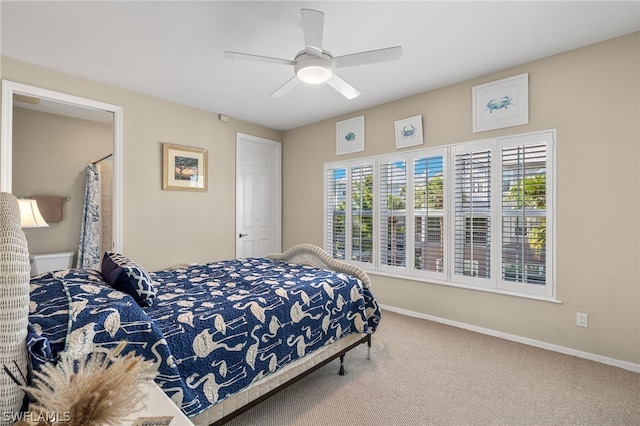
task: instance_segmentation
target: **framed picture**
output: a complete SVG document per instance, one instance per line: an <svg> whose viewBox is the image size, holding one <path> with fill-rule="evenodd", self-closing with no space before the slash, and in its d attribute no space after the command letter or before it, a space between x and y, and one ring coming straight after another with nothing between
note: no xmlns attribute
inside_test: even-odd
<svg viewBox="0 0 640 426"><path fill-rule="evenodd" d="M396 148L398 149L423 144L423 137L422 116L419 115L414 117L409 118L395 122L395 130Z"/></svg>
<svg viewBox="0 0 640 426"><path fill-rule="evenodd" d="M529 120L528 107L528 73L473 87L472 91L473 115L473 133L520 125L528 124Z"/></svg>
<svg viewBox="0 0 640 426"><path fill-rule="evenodd" d="M365 147L365 134L364 115L347 120L338 122L336 126L337 135L336 136L336 154L339 155L356 152L364 151Z"/></svg>
<svg viewBox="0 0 640 426"><path fill-rule="evenodd" d="M204 149L163 143L163 190L202 191L207 191L207 160L208 150Z"/></svg>

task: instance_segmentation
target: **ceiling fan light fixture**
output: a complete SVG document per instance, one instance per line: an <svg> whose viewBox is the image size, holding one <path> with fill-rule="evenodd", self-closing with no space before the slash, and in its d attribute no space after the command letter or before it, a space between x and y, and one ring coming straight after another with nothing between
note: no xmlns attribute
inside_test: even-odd
<svg viewBox="0 0 640 426"><path fill-rule="evenodd" d="M318 84L323 83L330 79L333 74L333 67L331 61L321 58L306 58L299 61L294 65L296 76L303 82L311 84Z"/></svg>
<svg viewBox="0 0 640 426"><path fill-rule="evenodd" d="M300 80L306 83L313 84L319 84L327 81L332 75L331 69L319 66L309 66L298 70L297 76Z"/></svg>
<svg viewBox="0 0 640 426"><path fill-rule="evenodd" d="M275 63L294 66L294 75L269 96L276 98L282 97L300 82L316 85L326 83L347 99L353 99L362 94L358 90L334 73L334 69L359 65L363 65L400 59L402 55L402 46L397 46L388 48L366 51L334 57L327 51L322 48L324 24L324 13L320 11L311 9L301 9L302 26L305 45L305 49L298 52L292 61L284 59L229 51L225 52L225 57L231 59L241 59Z"/></svg>

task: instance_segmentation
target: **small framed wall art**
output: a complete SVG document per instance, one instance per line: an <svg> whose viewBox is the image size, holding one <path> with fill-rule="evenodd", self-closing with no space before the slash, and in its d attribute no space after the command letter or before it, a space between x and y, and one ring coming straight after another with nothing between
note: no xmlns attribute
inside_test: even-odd
<svg viewBox="0 0 640 426"><path fill-rule="evenodd" d="M336 154L339 155L362 151L365 149L365 131L364 116L360 116L354 118L338 122L336 125Z"/></svg>
<svg viewBox="0 0 640 426"><path fill-rule="evenodd" d="M206 149L163 143L163 190L202 191L207 191L207 162L208 150Z"/></svg>
<svg viewBox="0 0 640 426"><path fill-rule="evenodd" d="M417 116L405 119L395 122L395 130L396 148L398 149L423 144L423 138L422 115Z"/></svg>
<svg viewBox="0 0 640 426"><path fill-rule="evenodd" d="M516 76L473 87L472 91L473 133L514 126L528 124L529 120L528 101L528 72Z"/></svg>

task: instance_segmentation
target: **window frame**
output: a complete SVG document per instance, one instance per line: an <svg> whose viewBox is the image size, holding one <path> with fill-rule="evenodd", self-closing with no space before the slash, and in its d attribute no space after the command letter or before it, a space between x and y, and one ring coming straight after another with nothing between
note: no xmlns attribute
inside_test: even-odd
<svg viewBox="0 0 640 426"><path fill-rule="evenodd" d="M378 215L378 220L376 224L378 238L375 245L377 249L378 256L376 257L377 263L377 269L383 272L391 273L401 275L406 275L408 270L407 253L410 242L409 241L410 236L408 211L410 186L412 186L412 182L409 181L409 174L406 168L407 161L406 155L396 154L381 156L377 158L375 170L377 171L377 179L378 185L375 190L377 195L376 212ZM382 194L383 176L381 171L383 164L395 164L399 162L405 162L405 202L404 217L405 223L404 240L404 256L405 266L384 264L383 257L383 251L381 247L383 243L382 237L384 233L382 229L383 226L382 221L384 216L382 208L383 198L390 195L393 196L393 193L389 194L388 193Z"/></svg>
<svg viewBox="0 0 640 426"><path fill-rule="evenodd" d="M349 208L345 213L346 225L345 232L347 236L345 258L348 263L354 264L371 273L452 286L555 301L557 296L556 285L556 196L557 178L556 161L557 154L556 129L541 131L398 152L370 157L328 163L324 164L324 249L331 249L328 239L329 234L327 173L330 169L345 168L349 176L352 167L373 166L373 198L372 263L351 261L351 213ZM515 146L527 146L532 145L545 145L545 194L546 202L544 213L534 212L533 216L545 217L545 228L546 234L544 268L545 283L523 282L503 279L503 218L510 215L503 210L503 151ZM490 210L484 214L490 222L490 276L486 278L456 273L456 154L471 150L490 149ZM416 245L416 216L424 217L423 226L427 227L430 216L415 207L416 163L418 159L442 156L443 199L442 224L442 259L436 259L436 270L416 267L415 258L419 250ZM405 162L405 258L404 265L384 265L381 246L383 203L381 191L383 175L381 171L382 165ZM346 199L351 200L351 181L349 177L346 186ZM423 238L422 245L428 240L429 234L424 234ZM522 271L526 271L528 264L523 262ZM475 263L470 266L475 271L479 270Z"/></svg>
<svg viewBox="0 0 640 426"><path fill-rule="evenodd" d="M345 215L344 243L345 247L344 252L344 259L338 259L357 266L368 271L375 271L375 262L377 250L375 243L377 240L377 228L375 225L377 218L376 194L377 180L375 169L376 165L374 158L364 158L353 160L329 163L325 163L323 168L324 172L324 179L323 234L323 247L331 256L333 252L333 245L329 240L329 234L334 235L334 233L330 233L328 227L331 220L328 213L329 207L328 201L329 197L329 189L327 183L330 170L345 169ZM372 236L373 242L371 256L372 262L365 262L357 261L352 259L352 243L353 221L352 223L353 212L351 207L352 193L353 187L351 177L352 168L357 167L368 167L372 167L374 205L373 203L372 218L373 223Z"/></svg>
<svg viewBox="0 0 640 426"><path fill-rule="evenodd" d="M527 146L541 143L541 138L546 137L544 143L546 147L545 192L546 203L545 214L539 216L547 218L545 222L546 235L545 264L545 275L546 281L544 286L504 280L502 274L498 274L498 288L505 291L551 298L556 299L556 273L555 266L556 246L555 233L556 189L557 185L556 170L556 133L554 129L550 131L511 136L498 139L501 150L516 146ZM503 214L502 201L496 211L500 216L500 239L502 242L502 222ZM498 173L500 180L497 184L502 186L503 165L500 161ZM498 254L502 256L503 250ZM500 272L503 266L500 265Z"/></svg>
<svg viewBox="0 0 640 426"><path fill-rule="evenodd" d="M449 233L449 255L451 266L449 270L449 279L451 283L490 289L496 287L491 277L486 278L479 275L479 265L472 258L469 264L471 272L476 271L478 275L464 275L466 265L463 258L463 274L456 273L456 241L457 229L456 224L457 220L456 209L456 156L471 153L487 151L491 152L489 161L490 167L490 206L488 210L479 209L477 217L473 214L465 218L465 225L468 218L471 225L471 238L475 233L473 225L476 219L486 218L490 228L489 263L488 268L490 272L496 270L493 262L499 253L498 249L493 243L497 237L494 233L497 224L494 212L496 197L494 173L496 160L496 156L494 152L496 141L491 139L451 145L449 162L450 166L449 181L450 185L449 210L452 222L448 229Z"/></svg>

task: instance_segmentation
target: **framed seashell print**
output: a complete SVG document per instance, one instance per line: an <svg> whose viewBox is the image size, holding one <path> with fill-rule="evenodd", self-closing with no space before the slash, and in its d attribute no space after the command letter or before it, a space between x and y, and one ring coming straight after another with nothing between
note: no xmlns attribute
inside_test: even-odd
<svg viewBox="0 0 640 426"><path fill-rule="evenodd" d="M336 125L336 154L339 155L362 151L365 149L365 133L364 116L360 116L354 118L338 122Z"/></svg>
<svg viewBox="0 0 640 426"><path fill-rule="evenodd" d="M395 130L396 148L398 149L423 144L423 138L422 115L412 117L395 122Z"/></svg>

